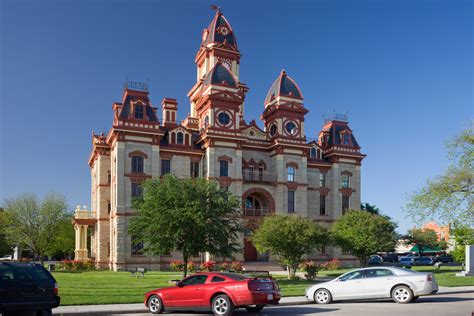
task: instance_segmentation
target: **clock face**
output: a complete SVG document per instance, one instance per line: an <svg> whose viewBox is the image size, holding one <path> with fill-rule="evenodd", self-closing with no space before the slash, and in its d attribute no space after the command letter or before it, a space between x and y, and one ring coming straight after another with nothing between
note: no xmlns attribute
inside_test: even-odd
<svg viewBox="0 0 474 316"><path fill-rule="evenodd" d="M224 36L228 35L230 31L229 30L227 27L223 26L221 27L220 27L218 31L219 31L220 34Z"/></svg>

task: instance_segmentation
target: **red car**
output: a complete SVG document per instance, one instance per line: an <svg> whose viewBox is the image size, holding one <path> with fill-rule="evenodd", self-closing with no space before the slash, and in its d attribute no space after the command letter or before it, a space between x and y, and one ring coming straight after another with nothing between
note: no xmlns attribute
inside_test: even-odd
<svg viewBox="0 0 474 316"><path fill-rule="evenodd" d="M213 273L198 273L177 282L175 286L153 290L145 294L145 304L151 313L156 314L162 313L165 310L191 310L195 311L200 310L212 310L214 315L225 316L232 315L234 309L244 307L250 312L259 312L268 304L278 304L281 294L276 281L270 278L254 278L236 273L218 272Z"/></svg>

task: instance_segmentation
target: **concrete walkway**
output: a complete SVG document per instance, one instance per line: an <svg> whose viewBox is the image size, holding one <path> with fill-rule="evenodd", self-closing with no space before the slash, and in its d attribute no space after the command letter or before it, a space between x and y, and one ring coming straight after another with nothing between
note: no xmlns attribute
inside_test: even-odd
<svg viewBox="0 0 474 316"><path fill-rule="evenodd" d="M73 315L82 315L86 314L90 315L107 313L108 314L133 313L142 313L148 311L142 302L137 304L120 304L98 305L88 305L66 306L61 306L53 310L53 314L66 316ZM464 287L439 287L439 294L473 293L474 298L474 286L466 286ZM283 297L280 301L279 306L288 306L308 304L312 302L307 301L304 296L297 296L295 297Z"/></svg>

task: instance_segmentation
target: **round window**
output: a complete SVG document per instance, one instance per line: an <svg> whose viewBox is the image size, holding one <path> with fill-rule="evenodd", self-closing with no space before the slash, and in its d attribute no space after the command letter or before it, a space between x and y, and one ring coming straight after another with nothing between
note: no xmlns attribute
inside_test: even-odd
<svg viewBox="0 0 474 316"><path fill-rule="evenodd" d="M287 133L291 135L295 135L297 132L297 127L295 123L291 122L290 122L286 124L285 128Z"/></svg>
<svg viewBox="0 0 474 316"><path fill-rule="evenodd" d="M276 124L272 124L270 128L270 129L269 133L271 137L275 136L275 135L277 132L277 126Z"/></svg>
<svg viewBox="0 0 474 316"><path fill-rule="evenodd" d="M218 120L220 124L225 126L229 124L230 122L230 117L227 113L223 112L222 112L218 114Z"/></svg>

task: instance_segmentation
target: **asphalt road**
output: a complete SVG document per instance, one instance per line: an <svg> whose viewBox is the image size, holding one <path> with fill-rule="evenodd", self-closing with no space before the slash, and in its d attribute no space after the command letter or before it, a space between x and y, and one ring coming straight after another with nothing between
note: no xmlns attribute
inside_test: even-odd
<svg viewBox="0 0 474 316"><path fill-rule="evenodd" d="M419 316L423 315L438 316L471 316L474 311L474 293L465 293L463 294L449 294L421 297L414 303L406 304L397 304L390 300L376 301L341 302L328 305L304 305L280 307L278 306L266 308L258 314L248 313L244 310L238 310L233 314L237 316L257 315L261 316L282 315L329 315L345 315L349 316L364 315L376 315L391 316L414 315ZM167 312L163 315L182 316L212 316L212 313L201 313L195 312L179 313ZM138 314L124 314L132 316L149 316L152 314L143 313Z"/></svg>

